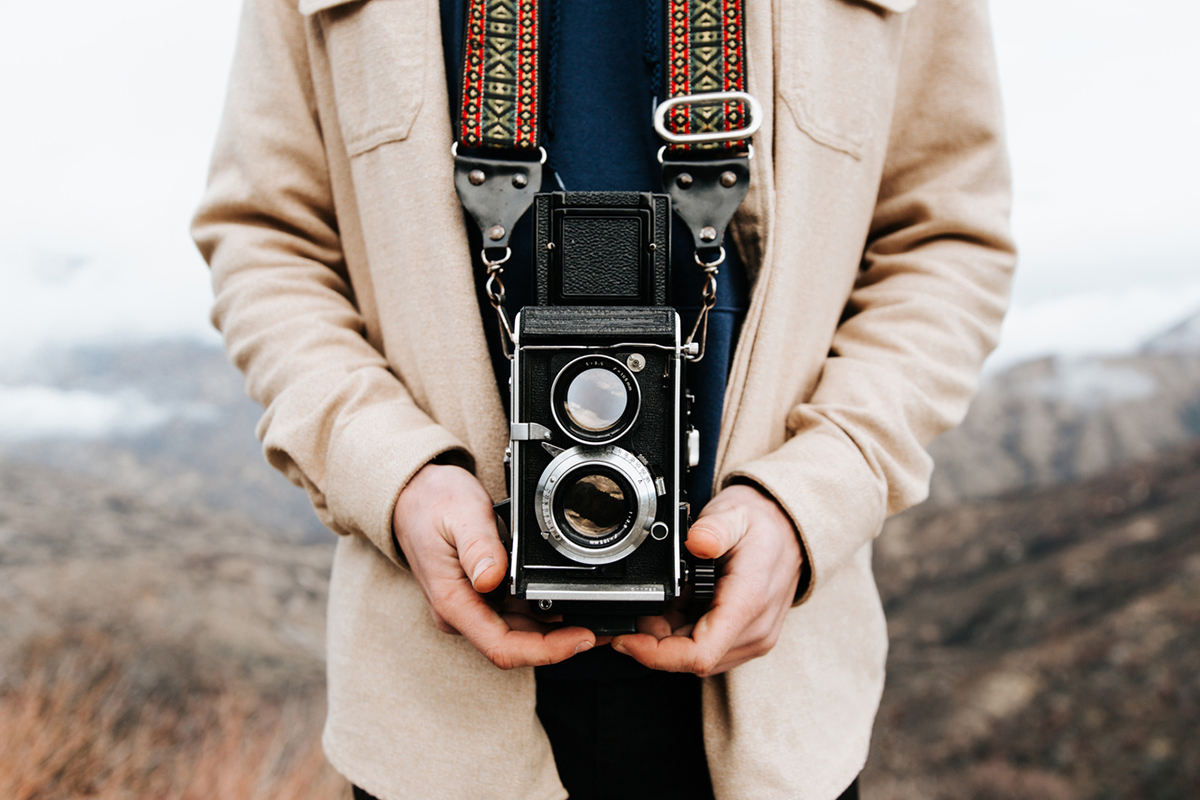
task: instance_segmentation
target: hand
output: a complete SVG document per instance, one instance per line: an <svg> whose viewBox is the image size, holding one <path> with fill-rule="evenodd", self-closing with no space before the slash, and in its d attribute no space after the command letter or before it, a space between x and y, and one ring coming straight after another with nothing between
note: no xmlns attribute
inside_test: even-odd
<svg viewBox="0 0 1200 800"><path fill-rule="evenodd" d="M717 558L719 577L712 607L692 626L679 614L639 619L639 633L614 638L613 647L649 667L667 671L694 673L704 677L718 674L768 652L777 641L796 592L803 557L796 529L776 502L751 485L735 485L724 489L707 505L688 533L687 548L698 558Z"/></svg>
<svg viewBox="0 0 1200 800"><path fill-rule="evenodd" d="M468 471L455 466L430 464L421 469L402 490L393 513L393 533L425 595L436 624L444 632L462 635L494 664L503 669L556 663L595 645L595 634L581 627L556 628L524 614L496 610L480 595L498 588L507 573L507 554L497 532L491 501L485 489Z"/></svg>

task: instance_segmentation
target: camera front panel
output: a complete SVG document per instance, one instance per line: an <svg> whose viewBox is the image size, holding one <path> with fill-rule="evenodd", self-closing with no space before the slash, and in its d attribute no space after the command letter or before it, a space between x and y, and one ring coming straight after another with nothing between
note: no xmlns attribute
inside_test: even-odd
<svg viewBox="0 0 1200 800"><path fill-rule="evenodd" d="M546 609L568 614L656 614L681 588L680 549L685 522L681 509L681 482L685 473L683 383L678 317L673 309L661 307L549 307L526 307L517 318L518 345L513 363L511 473L512 592Z"/></svg>

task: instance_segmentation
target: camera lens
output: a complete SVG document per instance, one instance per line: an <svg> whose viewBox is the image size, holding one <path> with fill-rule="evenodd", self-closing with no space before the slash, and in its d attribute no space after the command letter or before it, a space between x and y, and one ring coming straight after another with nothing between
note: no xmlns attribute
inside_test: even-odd
<svg viewBox="0 0 1200 800"><path fill-rule="evenodd" d="M644 463L630 451L610 445L601 447L577 446L558 453L540 475L533 499L533 506L541 533L552 547L575 562L590 564L609 564L626 557L645 541L657 516L657 493L654 479Z"/></svg>
<svg viewBox="0 0 1200 800"><path fill-rule="evenodd" d="M575 424L588 431L599 432L606 431L620 421L628 405L628 394L624 385L618 376L608 369L592 368L583 371L570 382L566 393L565 408L568 415Z"/></svg>
<svg viewBox="0 0 1200 800"><path fill-rule="evenodd" d="M551 410L557 424L571 439L586 444L601 445L613 442L628 433L637 422L641 400L641 389L633 372L621 361L606 354L595 354L579 357L559 368L551 387Z"/></svg>
<svg viewBox="0 0 1200 800"><path fill-rule="evenodd" d="M613 533L621 527L628 514L628 504L625 493L617 482L605 475L592 473L584 475L563 490L563 516L576 533L589 539L599 539Z"/></svg>

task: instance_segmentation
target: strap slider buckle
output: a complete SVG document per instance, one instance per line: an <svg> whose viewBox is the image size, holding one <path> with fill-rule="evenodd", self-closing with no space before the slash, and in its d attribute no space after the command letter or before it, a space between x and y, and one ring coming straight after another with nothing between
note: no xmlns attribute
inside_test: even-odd
<svg viewBox="0 0 1200 800"><path fill-rule="evenodd" d="M675 96L659 104L654 113L653 123L656 131L662 139L672 144L700 144L718 142L729 142L749 138L761 127L763 117L761 105L753 95L740 91L726 91ZM720 132L676 133L667 129L666 118L670 111L676 107L689 104L708 105L729 102L740 102L747 105L749 120L747 124L731 131Z"/></svg>

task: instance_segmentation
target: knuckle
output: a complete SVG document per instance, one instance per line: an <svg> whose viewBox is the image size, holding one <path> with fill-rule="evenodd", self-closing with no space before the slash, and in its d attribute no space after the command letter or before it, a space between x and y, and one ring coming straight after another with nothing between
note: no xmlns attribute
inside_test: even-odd
<svg viewBox="0 0 1200 800"><path fill-rule="evenodd" d="M773 646L774 642L772 637L775 627L771 620L764 618L759 618L747 628L747 633L752 640L758 643L765 643L770 641L768 647Z"/></svg>
<svg viewBox="0 0 1200 800"><path fill-rule="evenodd" d="M716 654L704 653L693 657L690 671L701 677L707 677L711 675L719 663L719 656Z"/></svg>
<svg viewBox="0 0 1200 800"><path fill-rule="evenodd" d="M489 553L491 543L483 536L472 536L464 531L465 536L460 536L459 542L466 538L465 545L459 547L459 552L460 560L464 563L473 563L478 561Z"/></svg>
<svg viewBox="0 0 1200 800"><path fill-rule="evenodd" d="M499 669L506 670L512 670L516 665L511 655L499 647L490 647L483 650L484 656Z"/></svg>
<svg viewBox="0 0 1200 800"><path fill-rule="evenodd" d="M449 593L443 588L440 583L431 586L427 592L428 603L436 616L440 615L441 610L448 606Z"/></svg>

